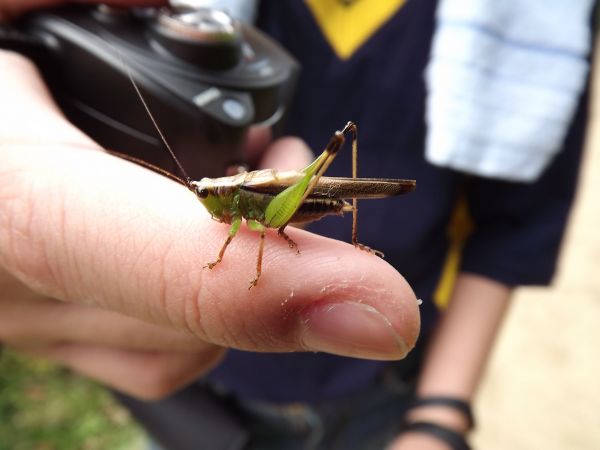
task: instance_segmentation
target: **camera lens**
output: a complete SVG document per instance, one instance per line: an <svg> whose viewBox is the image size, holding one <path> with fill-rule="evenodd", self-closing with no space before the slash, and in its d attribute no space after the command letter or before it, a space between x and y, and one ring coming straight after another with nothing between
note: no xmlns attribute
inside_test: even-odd
<svg viewBox="0 0 600 450"><path fill-rule="evenodd" d="M190 10L164 12L159 15L159 25L166 30L173 33L203 42L216 42L238 40L239 36L235 22L228 14L222 11L205 8L201 8L196 10Z"/></svg>
<svg viewBox="0 0 600 450"><path fill-rule="evenodd" d="M223 11L206 8L191 9L184 8L172 10L168 9L161 10L156 23L154 37L163 47L176 56L209 69L218 70L228 69L234 66L239 62L241 55L241 35L237 22Z"/></svg>

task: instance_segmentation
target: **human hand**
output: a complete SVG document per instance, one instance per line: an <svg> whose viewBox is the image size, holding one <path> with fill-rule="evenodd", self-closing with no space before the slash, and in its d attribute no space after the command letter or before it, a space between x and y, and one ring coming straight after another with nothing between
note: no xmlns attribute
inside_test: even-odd
<svg viewBox="0 0 600 450"><path fill-rule="evenodd" d="M388 450L412 450L416 449L423 450L448 450L451 448L445 442L435 437L425 433L407 432L399 436L396 440L385 449Z"/></svg>
<svg viewBox="0 0 600 450"><path fill-rule="evenodd" d="M18 55L0 51L0 215L0 342L58 361L75 370L134 396L157 398L196 378L217 363L225 348L232 347L255 351L320 351L376 359L400 359L414 344L420 326L416 298L402 277L382 260L345 244L298 230L288 231L303 252L299 257L274 233L268 233L261 284L249 292L246 286L254 271L258 236L245 229L239 233L220 266L211 271L201 269L206 262L213 260L227 234L227 227L212 221L191 193L166 178L107 154L60 115L31 64ZM288 142L286 155L302 147ZM268 155L271 162L283 155L275 150Z"/></svg>

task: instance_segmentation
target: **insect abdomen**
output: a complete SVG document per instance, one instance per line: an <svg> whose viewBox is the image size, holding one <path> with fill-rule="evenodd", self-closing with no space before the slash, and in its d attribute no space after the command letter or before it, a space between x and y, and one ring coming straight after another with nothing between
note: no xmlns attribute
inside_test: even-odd
<svg viewBox="0 0 600 450"><path fill-rule="evenodd" d="M292 217L290 222L295 223L308 222L317 220L327 215L341 215L347 211L351 211L352 207L350 204L341 199L325 198L307 198Z"/></svg>

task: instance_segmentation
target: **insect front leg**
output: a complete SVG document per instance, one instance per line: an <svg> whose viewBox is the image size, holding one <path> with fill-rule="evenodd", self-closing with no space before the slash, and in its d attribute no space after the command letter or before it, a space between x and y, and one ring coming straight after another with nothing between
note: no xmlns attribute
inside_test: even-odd
<svg viewBox="0 0 600 450"><path fill-rule="evenodd" d="M218 255L217 259L213 262L206 264L203 268L213 269L217 264L221 262L227 247L231 242L237 233L240 227L242 219L241 216L233 219L229 232L227 239L223 245Z"/></svg>

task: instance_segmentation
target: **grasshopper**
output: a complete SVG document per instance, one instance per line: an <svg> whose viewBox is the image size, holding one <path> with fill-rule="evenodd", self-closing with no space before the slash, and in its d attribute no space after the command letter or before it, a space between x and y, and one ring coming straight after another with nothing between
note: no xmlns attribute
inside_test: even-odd
<svg viewBox="0 0 600 450"><path fill-rule="evenodd" d="M262 272L262 262L266 228L278 229L278 235L285 239L290 247L299 253L298 246L284 231L289 223L304 223L317 220L327 215L342 215L347 212L352 212L352 243L355 247L383 257L383 253L359 243L357 236L357 200L389 197L411 192L416 186L416 180L365 178L357 178L357 125L349 121L342 130L334 133L324 150L312 163L300 170L279 171L272 169L241 172L235 175L212 179L207 177L195 182L189 177L165 138L134 80L130 77L137 94L173 161L184 178L180 178L155 167L150 167L176 180L192 191L215 220L230 225L228 236L214 261L207 264L203 267L212 269L221 262L227 248L236 235L244 218L249 229L260 233L260 237L255 276L250 282L248 289L256 286ZM352 133L352 178L322 176L344 144L347 133ZM146 167L150 164L134 159ZM352 199L351 205L344 199Z"/></svg>

